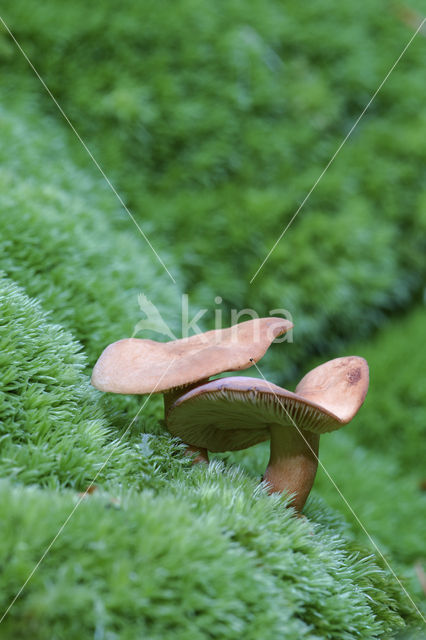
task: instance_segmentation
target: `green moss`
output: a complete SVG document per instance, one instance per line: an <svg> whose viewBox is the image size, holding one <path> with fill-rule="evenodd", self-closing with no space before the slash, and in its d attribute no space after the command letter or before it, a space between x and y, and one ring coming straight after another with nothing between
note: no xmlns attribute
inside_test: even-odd
<svg viewBox="0 0 426 640"><path fill-rule="evenodd" d="M0 266L8 275L25 287L29 295L38 297L54 319L70 329L86 348L90 363L94 363L107 344L123 337L130 337L137 322L144 317L138 306L138 294L143 293L159 308L172 329L178 324L177 309L178 291L131 222L128 229L121 231L114 227L113 220L127 214L119 213L119 204L100 178L78 169L68 155L63 134L57 124L34 113L21 99L14 98L14 111L2 109L0 126L3 142L0 152L1 167L0 172ZM170 264L172 259L165 255L163 259Z"/></svg>
<svg viewBox="0 0 426 640"><path fill-rule="evenodd" d="M342 431L322 436L320 446L320 460L368 531L384 550L389 552L402 563L409 565L425 557L423 528L415 526L426 518L426 497L420 489L416 475L412 473L403 472L397 461L391 456L381 455L360 446L357 442L356 430L364 429L362 412L353 422ZM220 458L225 459L228 463L241 465L252 477L259 478L264 473L269 457L269 443L264 443L242 452L220 454ZM316 478L313 493L323 496L329 504L342 513L350 521L364 543L368 542L367 537L324 470L320 466Z"/></svg>
<svg viewBox="0 0 426 640"><path fill-rule="evenodd" d="M403 623L394 609L402 606L382 591L382 571L369 559L350 554L340 534L330 530L326 523L315 525L293 517L282 499L272 499L259 492L253 494L253 485L235 474L224 474L222 469L214 467L209 470L196 471L193 486L174 485L168 495L155 496L149 492L125 496L115 495L116 501L111 503L109 494L100 493L83 501L3 624L6 637L17 637L25 632L35 638L60 637L80 637L96 634L102 637L199 638L282 638L315 640L324 637L342 639L383 637ZM77 501L75 496L12 487L4 481L0 488L1 511L9 516L2 524L0 551L2 570L1 605L5 608ZM12 520L16 524L13 532L7 527Z"/></svg>
<svg viewBox="0 0 426 640"><path fill-rule="evenodd" d="M370 451L357 444L355 431L364 428L362 412L344 431L322 435L320 446L320 463L313 490L304 511L310 519L315 513L312 508L319 496L344 516L350 527L345 534L353 539L354 543L369 547L377 553L369 535L384 555L418 606L425 612L422 602L423 593L416 574L415 563L425 563L424 531L421 523L426 519L426 496L421 491L415 474L402 471L396 460L389 456ZM221 454L228 464L239 464L252 478L259 479L265 470L269 455L269 445L265 443L242 452ZM397 588L396 578L390 577L388 587Z"/></svg>
<svg viewBox="0 0 426 640"><path fill-rule="evenodd" d="M2 571L2 606L7 605L78 499L77 494L58 492L62 486L83 490L100 469L95 485L102 488L84 501L7 619L4 630L15 638L30 628L32 637L45 639L48 627L52 637L86 635L99 628L124 638L139 634L155 637L227 637L272 638L285 629L288 638L377 638L404 624L401 617L413 616L400 590L385 588L385 575L364 550L355 552L343 535L343 526L320 505L311 509L311 523L295 518L282 497L270 497L256 487L257 481L214 464L193 468L170 436L140 434L140 425L119 443L104 419L98 393L89 387L79 346L60 326L49 323L39 305L8 280L2 278L0 299L3 322L0 337L3 381L1 412L2 443L0 472L10 479L0 487L2 520L0 551ZM12 488L10 481L47 487L44 492Z"/></svg>
<svg viewBox="0 0 426 640"><path fill-rule="evenodd" d="M141 434L145 424L140 418L125 435L107 423L100 394L92 388L84 371L87 364L80 345L59 325L51 324L37 302L28 298L20 288L3 276L0 280L0 305L2 321L0 325L0 363L2 382L0 393L0 434L1 442L0 475L22 483L56 487L71 486L84 490L96 475L96 483L110 482L119 478L123 485L141 487L161 485L165 475L158 467L166 458L172 468L180 465L178 459L174 464L171 455L177 449L168 438L159 436L152 445Z"/></svg>
<svg viewBox="0 0 426 640"><path fill-rule="evenodd" d="M382 331L370 342L357 343L351 347L351 351L362 354L369 361L371 384L362 413L362 419L358 428L354 429L354 436L359 443L380 454L384 452L398 460L402 470L406 473L414 473L418 476L417 490L420 490L420 483L424 478L424 460L419 449L419 443L426 440L426 386L424 382L424 352L423 348L426 322L426 309L421 307L396 320Z"/></svg>
<svg viewBox="0 0 426 640"><path fill-rule="evenodd" d="M366 335L383 323L387 314L417 298L424 280L425 226L422 167L425 161L423 140L426 134L422 66L424 39L418 36L384 86L376 100L252 285L248 282L413 33L386 0L375 0L365 5L316 1L305 3L254 0L249 8L240 0L164 3L123 1L119 13L111 0L91 6L80 0L60 9L54 0L48 0L30 15L24 1L5 2L4 14L22 45L72 120L126 196L137 218L154 231L161 252L173 245L173 255L182 269L181 288L191 294L194 304L214 309L214 296L223 296L225 309L253 307L261 316L278 307L290 310L296 322L295 342L283 367L277 356L272 365L287 382L310 354L338 349L354 335ZM15 88L17 78L32 85L33 99L59 118L51 99L43 92L23 60L6 38L3 56L5 82ZM89 170L90 162L73 136L74 155Z"/></svg>
<svg viewBox="0 0 426 640"><path fill-rule="evenodd" d="M1 90L0 265L8 277L1 279L0 363L1 367L0 444L0 602L4 610L79 499L77 495L104 465L94 495L84 500L2 624L2 637L49 638L268 638L350 640L392 636L407 621L417 621L403 592L368 546L366 536L321 471L307 509L309 520L295 518L283 497L268 496L257 486L267 453L264 447L227 457L244 465L248 473L219 465L194 467L159 424L161 398L154 399L125 433L142 400L102 396L90 388L87 371L107 343L130 334L140 317L136 294L146 293L174 330L178 327L178 290L189 290L191 306L212 307L215 295L223 295L225 308L253 306L261 315L282 306L294 314L296 343L273 347L277 359L268 361L276 380L290 378L312 351L339 351L353 334L360 336L383 324L387 314L418 296L424 273L424 199L420 194L424 128L420 38L413 45L369 113L253 286L247 282L411 34L379 0L366 7L318 3L284 5L275 1L247 3L123 3L118 13L110 1L95 6L78 1L61 7L49 0L32 13L21 0L5 3L4 16L178 280L176 290L67 128L7 37L0 35ZM422 427L422 390L410 384L409 359L418 378L421 372L420 350L406 344L421 344L421 314L406 326L407 342L395 331L361 353L372 363L372 399L348 431L324 437L321 454L324 463L417 602L421 599L412 564L424 557L421 523L425 507L415 476L408 473ZM401 441L403 476L386 429L408 414L408 397L413 418ZM386 385L386 372L399 367L402 375ZM345 514L346 526L317 496Z"/></svg>
<svg viewBox="0 0 426 640"><path fill-rule="evenodd" d="M107 431L95 394L90 388L82 372L84 357L80 354L81 348L60 326L48 323L38 304L28 299L18 287L3 277L0 282L0 303L2 322L0 326L2 383L1 396L1 433L2 443L1 474L25 483L70 484L81 486L95 475Z"/></svg>

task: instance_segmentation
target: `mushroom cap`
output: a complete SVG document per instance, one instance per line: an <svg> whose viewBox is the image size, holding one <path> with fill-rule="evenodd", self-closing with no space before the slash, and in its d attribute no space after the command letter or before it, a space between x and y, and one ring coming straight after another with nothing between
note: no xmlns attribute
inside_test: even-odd
<svg viewBox="0 0 426 640"><path fill-rule="evenodd" d="M355 355L330 361L312 370L301 380L294 393L262 379L246 377L231 377L214 380L201 385L181 396L171 407L166 417L167 427L171 434L179 437L188 444L205 448L213 452L244 449L270 438L269 428L271 424L301 429L319 434L338 429L353 418L362 404L367 393L369 376L367 361Z"/></svg>
<svg viewBox="0 0 426 640"><path fill-rule="evenodd" d="M369 380L369 370L367 362L364 358L356 356L348 356L331 360L313 369L304 376L296 387L295 393L301 396L307 401L318 404L331 414L335 415L341 424L345 424L351 421L363 403L368 390Z"/></svg>
<svg viewBox="0 0 426 640"><path fill-rule="evenodd" d="M93 386L103 391L126 394L142 394L167 391L174 388L189 385L226 371L235 371L248 368L263 356L274 339L283 334L293 326L291 322L277 317L252 319L222 330L213 330L186 338L163 343L150 340L133 338L120 340L108 346L100 356L93 370L91 382Z"/></svg>

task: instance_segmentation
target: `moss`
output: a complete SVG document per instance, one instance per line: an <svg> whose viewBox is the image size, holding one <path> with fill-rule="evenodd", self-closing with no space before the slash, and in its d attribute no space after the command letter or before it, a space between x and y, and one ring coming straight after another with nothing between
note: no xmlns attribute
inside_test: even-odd
<svg viewBox="0 0 426 640"><path fill-rule="evenodd" d="M262 316L277 308L289 309L296 321L295 342L286 354L286 368L277 357L271 364L287 383L311 354L339 349L355 335L368 335L385 321L386 315L418 298L424 278L425 228L423 178L425 127L422 68L423 38L415 39L375 101L255 281L248 283L413 33L386 0L375 0L361 7L354 3L283 3L273 0L251 2L250 12L241 0L214 2L185 0L177 4L122 1L119 14L112 0L89 6L81 0L61 9L51 0L29 15L24 1L5 2L4 14L18 38L75 125L125 195L139 221L152 230L161 252L170 249L182 270L180 287L191 295L193 304L211 310L205 324L213 322L214 296L222 296L225 317L231 308L253 308ZM16 89L16 78L32 86L32 99L59 118L55 107L6 38L3 57L4 83ZM89 172L94 168L70 131L74 155Z"/></svg>
<svg viewBox="0 0 426 640"><path fill-rule="evenodd" d="M160 398L150 402L126 432L142 401L103 397L90 387L87 371L106 343L131 334L140 316L136 294L143 293L157 305L172 328L178 328L178 294L70 133L56 121L57 115L4 33L0 38L1 89L3 94L0 187L1 312L0 499L0 601L4 611L78 501L78 494L101 468L93 495L85 498L3 622L3 637L66 638L267 638L351 640L387 637L416 619L402 590L366 545L366 539L320 472L316 491L349 519L346 524L314 494L307 507L308 520L295 518L284 497L268 496L258 486L265 449L248 450L238 458L248 472L215 463L209 468L194 467L159 424ZM281 305L292 310L299 331L295 345L276 347L275 373L286 379L313 350L339 349L354 333L365 334L384 323L385 315L419 295L423 271L424 202L419 193L423 122L419 49L413 46L351 143L351 156L342 155L302 214L254 287L247 284L260 259L314 180L409 36L379 0L365 8L343 5L327 11L323 3L285 7L275 2L254 2L250 12L240 0L206 6L188 0L174 5L125 2L118 13L110 2L90 6L79 1L61 7L48 0L34 13L19 0L6 3L4 16L130 206L193 304L211 307L215 295L223 295L225 308L254 306L261 315ZM408 473L403 481L395 458L356 447L354 437L337 434L323 445L322 458L410 591L415 593L412 563L422 556L422 530L412 518L424 509ZM409 326L419 335L421 321ZM55 117L41 116L40 107Z"/></svg>
<svg viewBox="0 0 426 640"><path fill-rule="evenodd" d="M85 499L7 619L4 631L16 638L29 628L33 638L46 638L47 628L57 637L93 634L97 628L124 638L139 634L155 637L227 637L272 638L285 629L287 638L378 638L403 625L403 618L413 616L400 590L385 588L386 576L365 550L355 551L345 539L343 528L322 504L311 508L311 523L294 517L282 497L270 497L256 487L257 481L215 463L209 468L193 467L170 436L142 434L138 428L118 442L107 425L97 393L89 386L80 345L60 326L49 323L38 302L30 300L21 289L3 277L0 299L3 321L0 341L8 360L2 362L3 379L1 421L2 438L1 475L8 478L0 487L3 514L0 550L2 569L2 603L5 608L79 498L65 488L84 489L100 469L94 495ZM10 481L45 487L44 491L13 488Z"/></svg>
<svg viewBox="0 0 426 640"><path fill-rule="evenodd" d="M102 180L77 168L67 152L63 135L57 124L34 113L22 99L15 103L13 111L2 109L0 126L2 136L0 182L0 237L1 267L7 274L25 287L29 295L38 297L54 319L70 329L85 347L92 365L104 347L112 341L131 336L138 321L144 317L138 306L138 294L143 293L157 306L173 330L177 323L179 292L130 221L128 230L120 231L114 228L113 219L119 217L119 205ZM165 255L165 261L171 263L171 259Z"/></svg>
<svg viewBox="0 0 426 640"><path fill-rule="evenodd" d="M51 324L37 301L29 299L21 288L6 278L0 277L0 305L2 320L0 327L0 365L2 373L0 420L1 447L0 474L21 483L55 487L71 486L83 490L95 476L100 483L119 477L122 483L145 487L161 482L161 473L157 472L158 462L166 453L167 445L164 438L160 438L156 449L144 446L139 432L142 428L141 419L119 443L120 433L108 424L99 393L92 388L84 372L86 360L77 341L59 325Z"/></svg>
<svg viewBox="0 0 426 640"><path fill-rule="evenodd" d="M98 493L83 501L2 625L7 637L18 637L25 632L35 638L58 637L74 638L96 634L106 637L127 638L145 636L152 638L264 638L315 639L323 637L342 639L382 637L403 623L395 610L399 604L385 594L381 586L382 572L372 561L349 553L340 534L332 531L324 524L312 525L291 515L283 501L258 492L253 495L253 483L214 467L207 472L194 472L199 482L172 485L169 494L156 496L149 492L124 496ZM3 568L1 580L2 607L6 606L75 504L77 498L69 494L18 488L4 481L0 487L1 511L9 516L2 524L0 555ZM14 531L9 528L12 521L16 527ZM380 610L380 621L374 614Z"/></svg>
<svg viewBox="0 0 426 640"><path fill-rule="evenodd" d="M419 443L426 439L426 388L424 382L424 357L423 348L426 318L426 308L420 307L395 320L369 342L358 342L349 348L352 352L361 354L369 361L371 382L370 389L366 399L359 428L354 430L354 436L358 442L370 450L386 454L397 459L403 472L417 475L417 491L424 479L424 461L419 451Z"/></svg>

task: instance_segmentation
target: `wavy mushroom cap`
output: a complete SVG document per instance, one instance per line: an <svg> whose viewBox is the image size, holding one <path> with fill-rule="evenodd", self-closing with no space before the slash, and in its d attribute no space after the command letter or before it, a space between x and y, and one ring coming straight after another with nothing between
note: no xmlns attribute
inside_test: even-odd
<svg viewBox="0 0 426 640"><path fill-rule="evenodd" d="M313 369L304 376L297 386L295 392L306 400L318 404L332 414L336 415L340 423L346 424L354 417L363 403L368 390L369 380L369 369L366 359L356 356L348 356L331 360Z"/></svg>
<svg viewBox="0 0 426 640"><path fill-rule="evenodd" d="M274 339L291 329L293 325L289 321L276 317L250 320L222 330L214 330L186 338L163 343L150 340L133 338L120 340L108 346L102 353L93 370L91 382L93 386L103 391L126 394L142 394L167 391L174 388L191 384L223 372L246 369L263 356Z"/></svg>
<svg viewBox="0 0 426 640"><path fill-rule="evenodd" d="M352 356L330 361L311 371L300 381L295 394L265 380L247 377L231 377L214 380L199 386L180 397L171 407L166 417L167 427L171 434L179 437L188 444L208 449L213 452L243 449L269 439L269 425L280 425L284 428L296 426L301 429L320 434L338 429L352 419L363 403L368 387L368 365L363 358Z"/></svg>

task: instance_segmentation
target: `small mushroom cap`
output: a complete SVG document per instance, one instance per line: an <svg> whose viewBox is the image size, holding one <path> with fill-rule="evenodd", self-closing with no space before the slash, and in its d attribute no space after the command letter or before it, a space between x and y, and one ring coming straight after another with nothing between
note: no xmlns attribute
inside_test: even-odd
<svg viewBox="0 0 426 640"><path fill-rule="evenodd" d="M329 412L336 415L341 423L345 424L352 420L363 403L368 390L369 380L369 369L366 359L356 356L348 356L331 360L313 369L304 376L297 386L295 392L307 400L320 405Z"/></svg>
<svg viewBox="0 0 426 640"><path fill-rule="evenodd" d="M189 385L214 375L228 371L235 371L248 368L263 356L274 339L292 328L293 324L284 319L276 317L249 320L226 329L209 331L186 338L163 343L150 340L133 338L120 340L110 345L103 351L94 368L91 381L93 386L103 391L126 394L142 394L167 391L174 388Z"/></svg>
<svg viewBox="0 0 426 640"><path fill-rule="evenodd" d="M320 433L336 430L351 420L362 404L368 388L368 365L363 358L352 356L330 361L308 373L299 384L295 394L265 380L247 377L231 377L214 380L201 385L181 396L171 407L166 417L167 429L174 435L191 445L205 448L213 452L244 449L270 438L269 426L273 424L294 428L294 424L300 429Z"/></svg>

